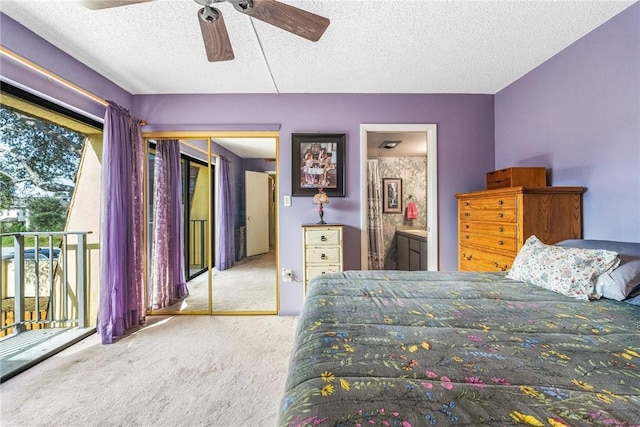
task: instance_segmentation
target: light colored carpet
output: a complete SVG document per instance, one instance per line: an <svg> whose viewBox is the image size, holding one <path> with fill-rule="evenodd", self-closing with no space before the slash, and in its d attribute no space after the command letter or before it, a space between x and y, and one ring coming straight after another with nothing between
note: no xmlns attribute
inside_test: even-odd
<svg viewBox="0 0 640 427"><path fill-rule="evenodd" d="M224 311L276 311L276 251L273 249L265 254L244 258L227 270L221 271L214 269L212 273L212 310L217 312ZM173 305L159 311L155 313L178 311L209 311L208 300L209 296L208 287L208 274L204 273L188 282L189 296Z"/></svg>
<svg viewBox="0 0 640 427"><path fill-rule="evenodd" d="M222 271L214 270L212 278L212 305L214 311L276 311L276 253L275 248L268 253L245 258L236 263L232 268Z"/></svg>
<svg viewBox="0 0 640 427"><path fill-rule="evenodd" d="M146 326L110 345L100 345L98 336L94 335L0 385L0 419L3 427L14 426L237 426L266 427L275 425L286 378L289 355L292 348L296 318L272 316L156 316L149 318Z"/></svg>

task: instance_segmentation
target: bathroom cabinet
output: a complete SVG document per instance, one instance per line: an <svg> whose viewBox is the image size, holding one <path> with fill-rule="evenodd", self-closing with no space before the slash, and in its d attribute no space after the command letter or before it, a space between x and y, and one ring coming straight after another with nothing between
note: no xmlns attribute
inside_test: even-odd
<svg viewBox="0 0 640 427"><path fill-rule="evenodd" d="M411 229L407 230L396 230L397 270L415 271L427 271L427 234L426 230L418 230Z"/></svg>

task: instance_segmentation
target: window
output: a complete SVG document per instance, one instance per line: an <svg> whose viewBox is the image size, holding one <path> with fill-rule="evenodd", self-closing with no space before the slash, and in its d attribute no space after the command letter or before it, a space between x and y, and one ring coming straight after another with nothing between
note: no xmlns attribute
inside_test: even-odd
<svg viewBox="0 0 640 427"><path fill-rule="evenodd" d="M1 132L0 149L0 232L35 231L61 231L65 228L68 210L76 187L78 170L86 141L92 134L96 140L101 138L101 124L7 84L1 83L0 124Z"/></svg>

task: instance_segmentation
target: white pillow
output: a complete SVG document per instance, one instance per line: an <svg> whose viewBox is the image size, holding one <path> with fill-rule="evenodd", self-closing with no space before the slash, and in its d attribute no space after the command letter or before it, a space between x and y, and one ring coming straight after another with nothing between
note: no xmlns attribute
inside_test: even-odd
<svg viewBox="0 0 640 427"><path fill-rule="evenodd" d="M595 288L596 281L599 276L612 270L620 263L617 252L599 249L587 249L555 246L542 243L536 236L531 236L525 243L519 252L506 278L523 281L576 299L587 300L591 298L599 298Z"/></svg>

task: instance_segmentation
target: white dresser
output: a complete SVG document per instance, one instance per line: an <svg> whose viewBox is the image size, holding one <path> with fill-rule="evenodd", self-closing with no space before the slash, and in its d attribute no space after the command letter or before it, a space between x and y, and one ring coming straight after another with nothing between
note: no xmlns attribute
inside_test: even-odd
<svg viewBox="0 0 640 427"><path fill-rule="evenodd" d="M310 280L319 275L334 272L338 272L343 270L343 225L335 224L302 224L303 244L303 257L304 291L306 296L307 286Z"/></svg>

